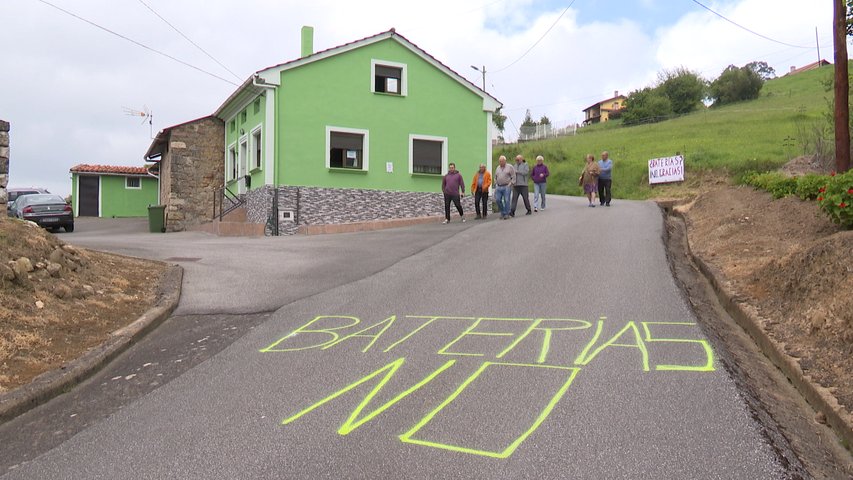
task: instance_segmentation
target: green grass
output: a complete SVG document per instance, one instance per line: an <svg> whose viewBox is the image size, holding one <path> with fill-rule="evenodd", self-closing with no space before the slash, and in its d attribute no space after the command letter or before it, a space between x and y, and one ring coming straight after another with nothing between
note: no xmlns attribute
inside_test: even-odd
<svg viewBox="0 0 853 480"><path fill-rule="evenodd" d="M685 180L711 172L737 176L749 171L765 171L777 168L792 158L804 154L801 130L806 126L825 121L832 93L826 90L825 82L833 76L832 66L766 82L758 99L700 111L660 123L625 127L619 120L584 128L575 136L502 146L495 149L494 156L506 155L510 160L519 153L530 161L537 155L543 155L552 175L549 179L549 193L581 195L576 179L582 170L584 154L591 153L598 158L601 151L607 150L614 161L614 196L619 198L644 199L660 196L668 187L648 186L647 163L649 159L672 156L679 152L685 157Z"/></svg>

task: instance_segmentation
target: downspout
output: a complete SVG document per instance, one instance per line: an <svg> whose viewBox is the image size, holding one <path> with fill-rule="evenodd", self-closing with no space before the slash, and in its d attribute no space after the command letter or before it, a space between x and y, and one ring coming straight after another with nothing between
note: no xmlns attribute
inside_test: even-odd
<svg viewBox="0 0 853 480"><path fill-rule="evenodd" d="M269 94L273 95L272 99L273 109L272 115L276 117L273 122L272 128L267 124L267 118L264 119L265 126L264 137L266 142L272 139L273 147L271 152L265 148L266 154L272 156L271 182L274 187L276 184L276 171L277 165L276 158L277 143L275 140L274 129L277 128L277 108L275 108L275 89L281 84L272 83L268 82L257 73L252 76L252 85L259 88L268 89ZM269 130L273 130L272 136ZM268 112L267 117L270 116Z"/></svg>

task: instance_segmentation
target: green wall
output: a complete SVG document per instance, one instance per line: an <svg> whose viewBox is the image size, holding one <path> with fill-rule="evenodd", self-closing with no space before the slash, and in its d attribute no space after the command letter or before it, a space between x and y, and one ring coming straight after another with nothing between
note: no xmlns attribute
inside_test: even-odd
<svg viewBox="0 0 853 480"><path fill-rule="evenodd" d="M283 71L276 101L278 109L276 135L279 155L276 184L411 191L436 191L440 189L440 175L409 174L408 170L409 134L448 137L448 162L454 162L468 182L481 162L487 162L487 113L483 111L483 99L391 38L290 70ZM369 130L369 172L364 172L325 168L326 125ZM407 96L371 93L370 88L372 59L407 64ZM386 173L386 162L393 162L393 173Z"/></svg>
<svg viewBox="0 0 853 480"><path fill-rule="evenodd" d="M148 215L148 205L158 205L158 179L151 177L141 177L141 189L125 189L125 176L115 175L100 175L100 184L101 197L100 201L101 209L100 216L105 218L116 217L143 217ZM72 204L74 208L74 215L78 216L77 189L77 173L72 173Z"/></svg>
<svg viewBox="0 0 853 480"><path fill-rule="evenodd" d="M448 163L453 161L468 182L480 163L487 163L488 113L483 111L483 99L393 39L387 39L281 72L281 86L264 94L275 95L275 170L273 178L276 185L285 185L413 191L436 191L440 189L440 175L409 174L409 134L447 138ZM326 126L342 127L369 131L368 171L326 168ZM406 64L406 94L404 96L371 92L371 59ZM264 124L266 99L261 95L259 113L254 113L254 99L226 121L226 158L230 145L235 144L238 152L241 127L249 137L252 129ZM258 188L266 182L261 168L252 172L252 188ZM386 172L386 162L393 163L393 173ZM227 185L234 191L237 182L231 181Z"/></svg>

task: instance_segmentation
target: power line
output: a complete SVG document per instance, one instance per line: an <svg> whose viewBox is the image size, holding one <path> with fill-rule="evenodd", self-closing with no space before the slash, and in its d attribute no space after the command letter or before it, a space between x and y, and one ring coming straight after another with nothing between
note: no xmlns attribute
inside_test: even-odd
<svg viewBox="0 0 853 480"><path fill-rule="evenodd" d="M792 48L811 49L813 46L806 46L794 45L777 40L766 36L756 32L733 21L696 0L691 0L696 4L705 9L724 20L746 31L764 39L787 46Z"/></svg>
<svg viewBox="0 0 853 480"><path fill-rule="evenodd" d="M238 75L231 70L197 44L175 26L163 17L150 6L142 0L137 0L143 5L180 35L228 72L230 73L239 80L241 79Z"/></svg>
<svg viewBox="0 0 853 480"><path fill-rule="evenodd" d="M45 0L37 0L42 3L89 24L97 28L130 42L145 49L163 56L181 64L220 80L236 86L240 86L237 83L202 69L170 55L155 49L102 26L64 9Z"/></svg>
<svg viewBox="0 0 853 480"><path fill-rule="evenodd" d="M575 0L572 0L570 3L557 18L553 23L537 41L526 51L518 58L514 61L508 65L502 68L492 72L492 73L496 73L500 72L509 68L515 64L523 58L534 48L539 44L544 37L548 34L571 7L575 2Z"/></svg>

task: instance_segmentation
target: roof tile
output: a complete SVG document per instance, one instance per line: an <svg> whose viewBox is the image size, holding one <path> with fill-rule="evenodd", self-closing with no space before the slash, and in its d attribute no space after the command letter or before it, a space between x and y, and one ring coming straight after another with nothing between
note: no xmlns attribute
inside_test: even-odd
<svg viewBox="0 0 853 480"><path fill-rule="evenodd" d="M71 168L69 172L78 173L99 173L125 175L147 175L147 169L144 167L120 166L100 165L80 164Z"/></svg>

